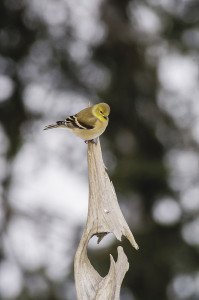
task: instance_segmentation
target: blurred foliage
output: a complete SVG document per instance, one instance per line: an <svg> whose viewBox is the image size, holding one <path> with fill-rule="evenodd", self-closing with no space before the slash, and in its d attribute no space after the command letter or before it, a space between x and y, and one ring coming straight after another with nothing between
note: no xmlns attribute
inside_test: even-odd
<svg viewBox="0 0 199 300"><path fill-rule="evenodd" d="M184 148L185 133L160 106L157 99L160 88L160 82L158 76L158 59L155 55L159 44L163 44L170 48L174 47L180 52L189 54L198 50L190 43L185 43L182 38L187 30L196 30L198 25L199 8L198 1L184 1L184 6L176 0L176 12L168 10L154 1L116 0L104 0L100 6L100 21L105 29L105 36L99 41L90 46L91 57L89 62L105 70L109 79L104 86L92 86L87 79L83 62L79 63L72 58L67 47L75 39L72 27L66 25L60 38L51 34L48 24L38 17L30 17L31 11L28 11L26 1L2 0L0 4L0 56L6 60L6 64L1 69L14 83L14 91L9 99L0 102L0 120L9 141L9 147L5 158L11 162L19 151L23 142L21 129L23 124L39 118L41 114L28 111L24 106L23 97L24 90L29 81L28 76L22 72L24 62L28 60L32 48L37 41L45 40L51 52L46 64L39 69L41 73L49 72L52 82L56 79L55 88L77 90L86 95L92 95L109 103L111 107L110 124L106 132L106 148L110 150L115 160L115 166L112 170L111 177L122 202L131 212L131 202L137 197L139 201L139 214L137 223L134 222L134 211L128 219L140 248L138 252L133 251L126 242L125 247L131 267L124 280L124 284L138 300L147 299L160 300L169 299L167 291L172 279L179 273L191 273L198 270L199 254L197 248L189 245L182 239L181 232L184 220L183 218L173 225L167 226L161 225L154 221L152 210L154 204L157 199L171 196L178 200L179 195L168 184L169 172L164 159L167 152L177 146ZM139 31L136 22L130 12L140 5L146 7L158 15L162 29L157 36ZM40 270L33 275L46 277L48 287L45 295L32 295L24 288L18 298L19 300L28 299L62 299L60 288L64 283L58 284L47 278L44 270ZM10 169L3 183L4 190L3 207L5 211L5 220L4 225L1 229L2 239L12 213L7 200L12 169ZM101 250L100 254L93 253L101 267L105 253ZM2 261L6 254L1 242L0 255ZM157 132L159 128L163 128L163 138L159 138ZM155 58L148 59L149 47ZM191 137L187 146L195 147ZM24 272L24 279L32 275Z"/></svg>

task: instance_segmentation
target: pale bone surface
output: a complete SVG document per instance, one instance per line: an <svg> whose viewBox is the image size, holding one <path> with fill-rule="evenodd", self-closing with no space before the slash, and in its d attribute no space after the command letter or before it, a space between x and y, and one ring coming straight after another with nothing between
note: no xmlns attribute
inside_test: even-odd
<svg viewBox="0 0 199 300"><path fill-rule="evenodd" d="M120 290L123 279L129 267L129 264L126 256L121 246L118 247L118 257L116 263L110 254L110 268L108 273L104 278L99 275L90 262L87 255L87 247L90 239L93 235L97 235L99 237L99 241L103 237L103 233L113 233L120 242L123 235L125 236L136 250L138 246L128 226L120 209L114 187L107 174L102 157L100 142L96 144L89 142L87 155L88 163L89 191L89 198L87 222L79 245L75 257L74 267L76 288L78 300L115 300L119 299Z"/></svg>

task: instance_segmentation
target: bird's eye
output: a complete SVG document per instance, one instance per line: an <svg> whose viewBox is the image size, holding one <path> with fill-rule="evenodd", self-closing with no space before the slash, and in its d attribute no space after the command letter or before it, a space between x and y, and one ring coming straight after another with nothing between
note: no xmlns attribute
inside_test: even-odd
<svg viewBox="0 0 199 300"><path fill-rule="evenodd" d="M103 113L100 109L100 113L102 114Z"/></svg>

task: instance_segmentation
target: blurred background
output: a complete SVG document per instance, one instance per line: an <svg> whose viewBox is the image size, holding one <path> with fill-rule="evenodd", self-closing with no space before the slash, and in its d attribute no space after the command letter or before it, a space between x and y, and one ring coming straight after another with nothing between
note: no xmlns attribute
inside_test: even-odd
<svg viewBox="0 0 199 300"><path fill-rule="evenodd" d="M44 126L73 114L86 107L89 103L106 102L111 106L110 124L101 140L104 159L111 179L115 186L122 211L140 247L139 251L133 250L125 240L124 247L131 266L122 284L121 300L166 300L199 300L199 105L199 2L192 0L97 0L93 1L79 0L1 0L0 5L0 299L33 300L76 300L73 270L73 259L86 219L88 195L86 144L69 132L62 130L42 131ZM105 275L109 267L109 252L115 254L117 243L112 235L97 246L95 237L89 243L89 257L101 274Z"/></svg>

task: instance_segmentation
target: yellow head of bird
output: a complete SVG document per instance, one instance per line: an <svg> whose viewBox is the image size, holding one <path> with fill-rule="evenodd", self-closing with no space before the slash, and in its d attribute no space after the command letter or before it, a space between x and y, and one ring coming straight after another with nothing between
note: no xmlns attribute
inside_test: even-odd
<svg viewBox="0 0 199 300"><path fill-rule="evenodd" d="M110 106L106 103L99 103L95 105L94 105L92 110L94 115L101 121L104 122L108 120L108 117L110 113Z"/></svg>

